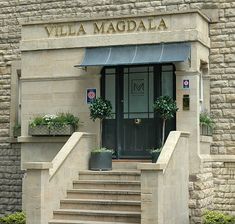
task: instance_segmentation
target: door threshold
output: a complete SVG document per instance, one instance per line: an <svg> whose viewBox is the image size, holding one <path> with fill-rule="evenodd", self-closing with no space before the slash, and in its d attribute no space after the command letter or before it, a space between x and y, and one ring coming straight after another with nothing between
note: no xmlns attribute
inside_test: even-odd
<svg viewBox="0 0 235 224"><path fill-rule="evenodd" d="M122 162L135 162L133 163L140 162L138 163L145 162L153 162L151 160L147 159L114 159L111 161L115 163Z"/></svg>

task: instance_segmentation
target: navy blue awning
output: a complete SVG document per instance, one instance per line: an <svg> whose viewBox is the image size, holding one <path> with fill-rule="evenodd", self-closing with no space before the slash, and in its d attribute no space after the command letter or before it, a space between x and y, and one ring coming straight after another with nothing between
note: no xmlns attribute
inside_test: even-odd
<svg viewBox="0 0 235 224"><path fill-rule="evenodd" d="M191 47L190 43L169 43L165 44L137 45L120 46L100 47L90 48L86 48L85 54L82 62L80 65L76 65L76 67L99 66L106 66L125 65L148 64L162 63L171 62L182 62L190 59Z"/></svg>

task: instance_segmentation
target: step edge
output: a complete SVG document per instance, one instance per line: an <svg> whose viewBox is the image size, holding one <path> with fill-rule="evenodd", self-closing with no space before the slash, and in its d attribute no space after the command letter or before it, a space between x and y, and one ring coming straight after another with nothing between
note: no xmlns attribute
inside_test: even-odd
<svg viewBox="0 0 235 224"><path fill-rule="evenodd" d="M95 189L68 189L67 192L70 193L70 192L72 193L76 192L83 193L98 193L96 192L101 193L124 193L137 194L141 194L141 191L129 190L111 190Z"/></svg>
<svg viewBox="0 0 235 224"><path fill-rule="evenodd" d="M78 174L82 174L82 175L86 174L90 174L105 175L122 175L120 174L127 175L139 175L142 173L139 171L127 171L123 170L122 172L122 170L118 171L117 170L107 171L92 171L86 170L88 171L79 171Z"/></svg>
<svg viewBox="0 0 235 224"><path fill-rule="evenodd" d="M65 223L67 222L69 224L105 224L103 223L108 224L117 224L117 222L107 222L101 221L103 222L98 221L94 221L80 220L71 220L55 219L51 219L49 222L49 224L52 223ZM118 224L135 224L137 223L122 222L118 222Z"/></svg>
<svg viewBox="0 0 235 224"><path fill-rule="evenodd" d="M89 210L71 209L58 209L53 211L53 214L62 214L66 213L67 214L83 214L89 216L96 215L96 214L100 215L115 216L140 216L141 214L141 212L125 211L119 211L111 210L113 211L107 210Z"/></svg>
<svg viewBox="0 0 235 224"><path fill-rule="evenodd" d="M101 200L97 199L63 199L59 201L62 203L109 203L107 204L111 203L116 204L114 203L121 204L141 204L141 201L127 200L105 200L99 199Z"/></svg>
<svg viewBox="0 0 235 224"><path fill-rule="evenodd" d="M141 183L141 181L133 181L117 180L74 180L73 183L76 184L92 183L99 184L131 184L135 185L133 184L140 185Z"/></svg>

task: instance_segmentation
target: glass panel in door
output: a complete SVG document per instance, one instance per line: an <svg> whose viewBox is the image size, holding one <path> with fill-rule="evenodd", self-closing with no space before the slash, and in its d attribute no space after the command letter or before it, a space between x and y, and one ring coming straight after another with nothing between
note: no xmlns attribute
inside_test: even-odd
<svg viewBox="0 0 235 224"><path fill-rule="evenodd" d="M156 142L154 119L153 109L152 107L154 100L154 81L153 66L144 66L142 67L136 67L124 68L123 81L123 129L122 133L123 145L121 153L121 156L143 157L149 155L145 150L155 146Z"/></svg>

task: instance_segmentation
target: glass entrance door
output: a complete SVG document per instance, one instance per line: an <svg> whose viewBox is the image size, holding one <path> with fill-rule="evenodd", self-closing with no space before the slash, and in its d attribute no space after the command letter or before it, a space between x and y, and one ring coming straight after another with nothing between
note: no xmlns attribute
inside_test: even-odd
<svg viewBox="0 0 235 224"><path fill-rule="evenodd" d="M111 101L113 108L113 117L104 121L103 134L103 142L105 147L115 149L118 158L142 158L149 157L149 153L145 150L160 146L161 132L161 120L153 113L153 104L155 99L163 93L169 95L174 95L174 92L172 88L174 85L174 74L172 65L166 70L167 66L139 66L107 68L104 69L102 77L102 96ZM160 77L167 71L166 77L162 78ZM167 131L174 129L174 127L170 127Z"/></svg>

